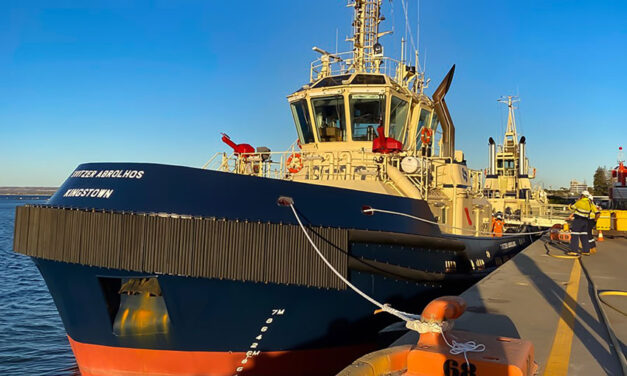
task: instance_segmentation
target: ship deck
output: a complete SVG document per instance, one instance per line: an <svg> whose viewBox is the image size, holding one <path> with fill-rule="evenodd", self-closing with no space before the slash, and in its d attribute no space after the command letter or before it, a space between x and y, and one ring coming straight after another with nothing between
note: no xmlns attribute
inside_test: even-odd
<svg viewBox="0 0 627 376"><path fill-rule="evenodd" d="M551 255L564 255L561 251L542 238L461 295L467 302L468 308L465 314L455 322L455 329L531 340L535 348L535 359L539 366L538 375L621 375L621 366L605 325L595 297L594 287L601 292L607 290L624 290L627 285L627 238L607 239L597 245L598 252L590 256L583 256L581 265L578 260L552 257L547 254L547 248ZM622 349L623 354L627 354L627 317L606 305L602 305ZM627 312L627 299L623 296L603 296L604 300L622 310ZM396 344L416 343L418 334L412 332L400 338Z"/></svg>

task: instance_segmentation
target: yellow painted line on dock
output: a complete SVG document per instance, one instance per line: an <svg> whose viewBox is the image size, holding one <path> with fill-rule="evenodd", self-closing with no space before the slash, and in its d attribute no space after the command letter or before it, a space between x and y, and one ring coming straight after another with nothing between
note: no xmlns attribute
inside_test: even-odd
<svg viewBox="0 0 627 376"><path fill-rule="evenodd" d="M567 375L571 350L573 335L573 330L575 323L575 311L577 304L577 297L579 288L581 272L581 266L578 260L575 260L571 272L568 283L566 287L566 293L560 315L554 340L544 373L544 375L556 376Z"/></svg>

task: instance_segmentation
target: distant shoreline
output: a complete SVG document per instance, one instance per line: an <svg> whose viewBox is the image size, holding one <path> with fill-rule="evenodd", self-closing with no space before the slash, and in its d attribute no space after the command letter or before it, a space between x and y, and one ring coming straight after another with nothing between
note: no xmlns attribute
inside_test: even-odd
<svg viewBox="0 0 627 376"><path fill-rule="evenodd" d="M0 196L52 196L58 189L58 187L0 187Z"/></svg>

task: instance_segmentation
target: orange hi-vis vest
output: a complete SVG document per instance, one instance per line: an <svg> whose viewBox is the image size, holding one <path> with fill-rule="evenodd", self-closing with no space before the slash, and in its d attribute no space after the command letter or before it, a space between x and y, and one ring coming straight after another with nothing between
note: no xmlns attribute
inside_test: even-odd
<svg viewBox="0 0 627 376"><path fill-rule="evenodd" d="M491 233L492 231L492 237L502 237L503 230L504 226L504 221L502 220L493 218L492 221L492 228Z"/></svg>

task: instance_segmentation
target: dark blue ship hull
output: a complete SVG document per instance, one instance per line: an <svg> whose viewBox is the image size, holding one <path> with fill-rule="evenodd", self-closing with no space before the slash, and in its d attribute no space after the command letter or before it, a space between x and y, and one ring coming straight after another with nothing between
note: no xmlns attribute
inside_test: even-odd
<svg viewBox="0 0 627 376"><path fill-rule="evenodd" d="M33 257L48 286L61 316L82 372L87 375L151 373L226 375L310 375L334 374L358 356L392 339L378 333L394 319L385 315L373 315L374 307L350 290L281 283L197 277L91 266L87 263L48 259L43 253ZM376 299L407 311L420 312L424 304L435 296L458 293L530 244L532 237L480 238L442 234L435 226L398 216L381 215L367 216L360 211L364 205L411 214L423 218L434 219L425 201L323 186L247 176L183 167L138 163L94 163L81 165L47 203L51 207L109 211L119 213L163 213L193 216L237 222L256 222L295 225L296 221L290 209L276 205L278 196L290 196L307 225L381 233L385 232L416 235L465 244L464 259L471 261L472 267L447 270L446 261L459 261L460 252L447 249L419 248L387 243L377 244L352 241L347 251L349 259L364 260L426 273L427 279L414 278L413 274L362 267L349 261L348 276L352 283ZM164 325L157 331L154 323L130 333L121 333L117 328L131 317L124 317L118 291L120 282L155 277L160 287ZM138 326L143 326L141 316L133 318ZM153 314L136 309L133 314ZM308 247L296 252L314 252ZM106 284L118 280L113 288Z"/></svg>

